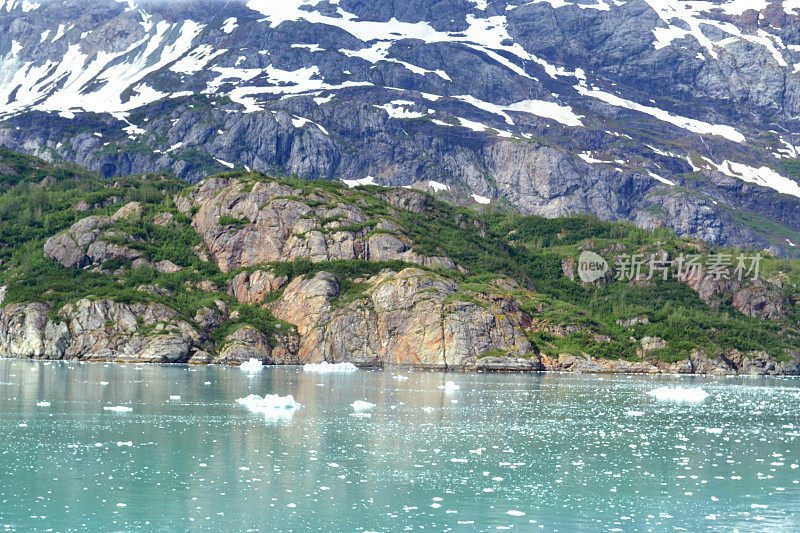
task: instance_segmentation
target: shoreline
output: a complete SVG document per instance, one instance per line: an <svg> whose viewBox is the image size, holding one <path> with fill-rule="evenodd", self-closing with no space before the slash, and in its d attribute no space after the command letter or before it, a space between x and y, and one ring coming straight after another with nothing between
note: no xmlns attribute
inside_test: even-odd
<svg viewBox="0 0 800 533"><path fill-rule="evenodd" d="M527 365L510 365L503 362L491 361L471 367L451 367L435 365L410 365L347 361L361 370L372 370L427 371L451 373L546 374L623 375L676 376L737 377L800 377L800 370L796 367L799 363L787 364L788 368L782 368L780 363L775 367L767 369L749 366L742 372L735 368L704 364L697 368L690 369L685 366L687 361L675 363L597 359L587 357L565 356L569 363L563 366L535 364L526 359ZM123 358L71 358L17 357L0 354L0 360L8 360L94 364L120 364L199 367L204 366L237 367L247 361L223 361L217 362L195 361L158 361ZM303 367L305 363L274 364L264 363L263 367ZM705 359L705 363L717 361ZM308 361L318 363L322 361ZM562 361L560 357L556 362Z"/></svg>

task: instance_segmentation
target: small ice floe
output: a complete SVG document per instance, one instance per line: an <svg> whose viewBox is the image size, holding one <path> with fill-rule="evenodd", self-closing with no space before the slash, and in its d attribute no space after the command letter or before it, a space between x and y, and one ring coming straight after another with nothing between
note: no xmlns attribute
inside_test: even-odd
<svg viewBox="0 0 800 533"><path fill-rule="evenodd" d="M102 408L106 411L110 411L112 412L123 413L132 412L133 408L126 406L106 406Z"/></svg>
<svg viewBox="0 0 800 533"><path fill-rule="evenodd" d="M444 385L440 385L437 387L441 390L443 390L447 393L451 393L460 390L460 386L456 384L452 381L447 381Z"/></svg>
<svg viewBox="0 0 800 533"><path fill-rule="evenodd" d="M699 403L706 399L709 395L701 388L689 388L677 387L673 388L667 387L659 387L646 393L660 401L678 402L685 403Z"/></svg>
<svg viewBox="0 0 800 533"><path fill-rule="evenodd" d="M409 377L404 375L394 375L393 378L394 380L399 381L405 381L409 380Z"/></svg>
<svg viewBox="0 0 800 533"><path fill-rule="evenodd" d="M251 358L246 362L241 364L240 368L243 372L252 373L257 373L262 371L263 365L261 361L255 358Z"/></svg>
<svg viewBox="0 0 800 533"><path fill-rule="evenodd" d="M170 395L169 399L172 401L179 401L181 400L181 396L179 395Z"/></svg>
<svg viewBox="0 0 800 533"><path fill-rule="evenodd" d="M50 407L51 405L51 403L47 401L41 401L36 404L37 407Z"/></svg>
<svg viewBox="0 0 800 533"><path fill-rule="evenodd" d="M357 412L370 410L376 407L376 404L366 401L361 400L357 400L351 404L352 409Z"/></svg>
<svg viewBox="0 0 800 533"><path fill-rule="evenodd" d="M250 395L244 398L240 398L235 401L243 406L253 413L263 414L266 418L278 419L283 418L291 418L297 410L301 408L300 404L296 402L292 395L284 396L266 394L263 398L257 395Z"/></svg>
<svg viewBox="0 0 800 533"><path fill-rule="evenodd" d="M115 444L119 447L132 447L133 445L132 441L128 441L122 442L124 441L119 441Z"/></svg>
<svg viewBox="0 0 800 533"><path fill-rule="evenodd" d="M331 373L348 373L356 371L357 367L353 364L348 362L340 363L329 363L325 361L319 363L310 363L303 366L304 372Z"/></svg>
<svg viewBox="0 0 800 533"><path fill-rule="evenodd" d="M629 410L625 412L626 416L629 416L634 417L641 416L645 413L644 412L636 410Z"/></svg>
<svg viewBox="0 0 800 533"><path fill-rule="evenodd" d="M434 408L432 407L423 407L422 410L427 413L431 413L434 412Z"/></svg>
<svg viewBox="0 0 800 533"><path fill-rule="evenodd" d="M511 510L507 511L507 515L519 517L527 515L525 514L527 513L517 510Z"/></svg>

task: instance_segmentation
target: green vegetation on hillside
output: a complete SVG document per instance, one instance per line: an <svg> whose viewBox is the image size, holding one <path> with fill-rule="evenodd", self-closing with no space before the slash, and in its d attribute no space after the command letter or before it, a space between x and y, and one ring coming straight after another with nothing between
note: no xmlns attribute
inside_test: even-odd
<svg viewBox="0 0 800 533"><path fill-rule="evenodd" d="M704 244L681 239L664 228L651 233L627 223L604 222L590 216L550 219L488 209L477 211L430 199L421 213L392 208L382 195L387 190L369 186L350 189L334 182L313 182L284 177L277 179L300 190L297 200L315 204L304 197L323 190L338 202L358 205L369 217L394 219L414 242L415 251L425 256L448 256L467 271L440 270L436 272L477 293L499 292L498 278L510 278L518 284L501 290L512 294L538 325L527 332L530 340L543 354L586 353L599 357L637 359L637 348L644 337L665 338L669 347L652 355L667 362L685 358L694 348L716 355L732 349L742 351L765 350L776 358L785 357L788 350L800 350L798 300L799 262L767 258L761 266L765 276L782 278L787 299L795 303L784 321L767 321L742 315L723 297L717 307L708 305L687 285L676 280L630 283L611 279L601 285L586 285L568 279L562 271L562 262L586 249L597 251L613 262L613 253L705 253L711 252ZM152 175L106 180L91 172L71 165L54 165L0 148L0 285L8 285L5 303L39 301L52 302L54 317L63 305L84 297L113 299L122 302L162 302L191 322L198 310L220 300L237 316L212 333L218 343L240 324L250 324L270 336L288 328L263 307L243 305L225 293L228 282L237 272L222 273L213 262L202 261L194 249L201 243L187 216L177 211L172 198L189 190L185 184L169 176ZM142 217L117 221L110 241L133 249L150 262L168 260L182 268L181 272L163 273L151 267L132 268L130 263L109 260L102 268L115 274L65 268L43 255L43 242L89 215L108 216L129 201L138 201L146 208ZM321 263L300 260L261 266L291 279L325 270L342 278L340 299L344 302L360 297L366 287L360 279L375 275L385 268L400 269L409 266L399 262L336 261ZM275 179L260 174L239 172L226 174L250 182ZM250 221L223 216L218 225L244 227ZM171 213L173 224L158 225L155 216ZM138 289L155 285L169 292L160 295ZM648 320L626 327L618 323L645 316ZM208 290L210 281L219 290Z"/></svg>

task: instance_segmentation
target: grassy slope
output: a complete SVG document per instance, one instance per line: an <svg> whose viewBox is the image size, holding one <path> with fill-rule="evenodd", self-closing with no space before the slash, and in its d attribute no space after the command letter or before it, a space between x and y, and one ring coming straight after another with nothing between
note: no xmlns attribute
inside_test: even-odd
<svg viewBox="0 0 800 533"><path fill-rule="evenodd" d="M414 240L418 253L448 256L469 269L469 274L440 272L455 279L463 288L483 292L499 290L490 283L502 274L535 291L511 291L540 324L579 325L583 330L560 338L541 330L528 333L533 343L546 354L586 352L599 357L635 359L636 340L646 336L666 338L671 346L656 356L666 360L679 360L695 347L714 354L732 348L744 351L764 349L781 358L787 349L800 349L797 309L786 323L767 322L743 316L725 304L716 309L705 305L689 287L675 281L634 284L613 281L602 287L587 287L564 278L560 262L568 256L577 256L589 240L596 251L619 242L629 251L652 252L662 248L672 254L696 252L697 244L682 240L666 230L648 232L624 223L609 223L585 216L553 220L490 210L477 212L434 201L426 213L399 212L398 221ZM0 203L0 285L9 285L6 302L52 301L55 313L63 304L85 296L106 297L125 302L156 301L169 305L191 321L198 309L220 298L240 317L224 325L212 334L218 341L242 323L250 323L270 336L290 326L275 320L267 310L240 304L225 294L196 290L194 283L212 280L222 291L234 273L221 273L214 265L200 261L191 249L200 242L187 217L178 213L170 199L186 185L168 176L143 176L107 181L83 169L68 165L54 165L0 148ZM167 259L185 268L181 273L163 274L147 267L112 275L66 269L42 255L43 241L90 214L110 215L120 204L79 213L71 208L81 200L93 206L112 196L143 203L147 209L141 220L117 222L116 227L143 240L126 245L137 248L151 261ZM328 269L344 279L341 299L356 298L364 286L352 280L379 272L383 267L402 268L400 263L377 264L360 261L340 261L319 264L299 261L268 266L292 278ZM371 186L351 190L332 182L311 182L287 178L282 180L306 192L323 189L338 201L356 203L372 216L388 216L392 211ZM770 259L763 264L767 274L785 273L789 295L797 299L800 262ZM165 298L135 290L139 285L157 284L173 292ZM178 223L165 228L152 223L155 214L171 211ZM628 330L615 322L646 314L651 322ZM236 175L245 180L273 179L262 175L241 173ZM109 269L127 266L106 264Z"/></svg>

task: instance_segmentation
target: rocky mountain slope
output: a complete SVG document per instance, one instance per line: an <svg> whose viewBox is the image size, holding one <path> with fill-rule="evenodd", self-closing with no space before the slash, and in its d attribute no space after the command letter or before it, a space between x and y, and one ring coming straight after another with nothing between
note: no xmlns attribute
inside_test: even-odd
<svg viewBox="0 0 800 533"><path fill-rule="evenodd" d="M800 239L800 199L797 116L800 109L800 7L792 0L714 1L660 0L423 0L403 2L348 0L147 1L1 0L0 5L0 144L54 161L75 161L108 177L167 171L192 183L229 168L293 174L306 178L416 187L462 205L487 204L547 218L588 211L605 220L628 220L643 228L670 227L682 236L702 238L710 243L764 249L778 255L797 256Z"/></svg>
<svg viewBox="0 0 800 533"><path fill-rule="evenodd" d="M477 210L446 204L426 193L409 189L368 186L352 188L332 182L270 177L256 172L234 172L213 176L190 188L173 177L155 174L109 180L91 171L67 164L54 164L0 148L0 356L9 357L149 362L238 363L254 357L268 364L350 361L365 366L404 365L429 368L463 369L800 374L800 267L796 260L765 258L756 279L719 278L709 266L665 277L620 277L621 258L631 253L656 258L675 270L688 253L707 259L719 252L698 240L684 240L664 228L653 232L585 216L551 220L494 209ZM593 283L582 283L575 259L583 252L600 253L613 268Z"/></svg>

